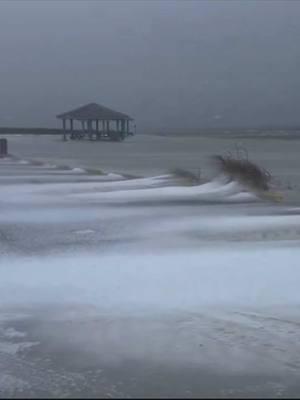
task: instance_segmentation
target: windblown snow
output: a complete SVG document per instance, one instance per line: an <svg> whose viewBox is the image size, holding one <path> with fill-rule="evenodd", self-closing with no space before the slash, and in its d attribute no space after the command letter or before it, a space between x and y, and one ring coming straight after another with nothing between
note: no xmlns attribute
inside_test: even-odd
<svg viewBox="0 0 300 400"><path fill-rule="evenodd" d="M202 362L193 346L199 347L198 340L210 349L205 357L215 363L220 354L227 354L228 368L236 369L250 365L253 370L259 365L269 368L281 358L285 365L275 366L296 374L300 367L300 340L294 333L298 328L300 299L299 283L300 277L300 213L284 205L274 205L264 202L236 182L227 182L223 176L196 186L188 186L181 180L171 174L142 178L127 179L120 174L92 175L81 169L61 170L52 165L32 165L24 160L0 159L0 183L1 187L0 208L0 298L2 313L0 328L0 358L16 356L40 343L29 339L26 332L18 331L7 318L11 308L27 310L30 316L35 307L58 307L61 313L48 314L79 325L73 340L85 346L105 346L118 358L130 357L172 360L178 362ZM105 345L92 328L85 331L86 340L82 338L82 320L92 325L107 317L111 318ZM28 387L28 382L22 374L16 375L6 372L8 378L0 384L7 392L14 387ZM138 331L127 321L123 344L118 318L130 318L144 321ZM180 347L163 351L169 341L165 331L173 326ZM157 336L153 343L146 328L154 318L163 318L154 331ZM263 353L268 336L272 347L272 354ZM228 350L235 344L239 348L234 355ZM150 355L145 349L146 341L153 351ZM70 316L66 310L71 306L74 311ZM88 311L92 309L94 313L91 318ZM18 314L14 314L13 320L18 320ZM168 326L168 314L172 320Z"/></svg>

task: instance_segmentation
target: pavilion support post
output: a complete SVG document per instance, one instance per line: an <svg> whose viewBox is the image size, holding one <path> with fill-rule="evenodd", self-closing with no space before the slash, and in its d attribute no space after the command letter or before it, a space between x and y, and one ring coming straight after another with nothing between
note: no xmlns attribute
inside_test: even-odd
<svg viewBox="0 0 300 400"><path fill-rule="evenodd" d="M70 119L70 135L72 139L73 137L73 119Z"/></svg>
<svg viewBox="0 0 300 400"><path fill-rule="evenodd" d="M95 126L96 132L96 139L99 140L100 139L99 128L99 120L96 120L95 122L96 128Z"/></svg>
<svg viewBox="0 0 300 400"><path fill-rule="evenodd" d="M126 132L128 136L129 130L129 120L126 120Z"/></svg>
<svg viewBox="0 0 300 400"><path fill-rule="evenodd" d="M67 141L66 132L66 120L64 119L62 120L63 124L63 141Z"/></svg>
<svg viewBox="0 0 300 400"><path fill-rule="evenodd" d="M83 131L82 137L85 138L86 138L87 130L86 122L85 120L81 122L82 124L82 133Z"/></svg>
<svg viewBox="0 0 300 400"><path fill-rule="evenodd" d="M125 121L123 120L121 120L121 131L123 135L125 131Z"/></svg>
<svg viewBox="0 0 300 400"><path fill-rule="evenodd" d="M92 121L90 120L87 121L88 131L89 138L91 141L93 137L92 136L93 132L92 134Z"/></svg>

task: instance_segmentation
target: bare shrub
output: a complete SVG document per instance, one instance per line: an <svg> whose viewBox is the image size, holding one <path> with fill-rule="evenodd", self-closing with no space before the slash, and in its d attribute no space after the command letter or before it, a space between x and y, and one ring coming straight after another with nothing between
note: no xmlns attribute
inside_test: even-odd
<svg viewBox="0 0 300 400"><path fill-rule="evenodd" d="M246 149L243 149L243 155L241 158L241 149L238 150L236 158L230 153L224 156L218 155L213 156L213 159L219 170L222 173L229 177L230 180L235 180L239 182L256 190L263 191L270 191L270 184L272 177L270 173L266 170L248 159L248 153Z"/></svg>

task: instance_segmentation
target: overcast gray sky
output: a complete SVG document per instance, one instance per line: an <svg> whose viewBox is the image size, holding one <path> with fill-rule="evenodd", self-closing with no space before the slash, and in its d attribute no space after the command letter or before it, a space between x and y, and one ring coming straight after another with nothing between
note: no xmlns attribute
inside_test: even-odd
<svg viewBox="0 0 300 400"><path fill-rule="evenodd" d="M277 0L219 0L160 0L112 0L108 1L36 0L0 0L0 126L57 126L55 115L88 102L96 102L129 114L136 118L139 130L150 130L195 129L202 126L280 124L300 124L300 1Z"/></svg>

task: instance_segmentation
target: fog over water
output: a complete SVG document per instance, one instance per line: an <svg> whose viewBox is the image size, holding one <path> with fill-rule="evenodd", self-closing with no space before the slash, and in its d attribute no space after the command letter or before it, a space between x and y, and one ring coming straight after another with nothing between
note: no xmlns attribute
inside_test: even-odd
<svg viewBox="0 0 300 400"><path fill-rule="evenodd" d="M1 53L0 78L1 91L0 104L0 126L57 126L55 115L85 103L94 101L127 113L135 117L140 131L189 130L210 126L299 125L300 82L298 78L300 51L298 46L300 5L297 1L132 1L48 1L0 1L0 49Z"/></svg>

